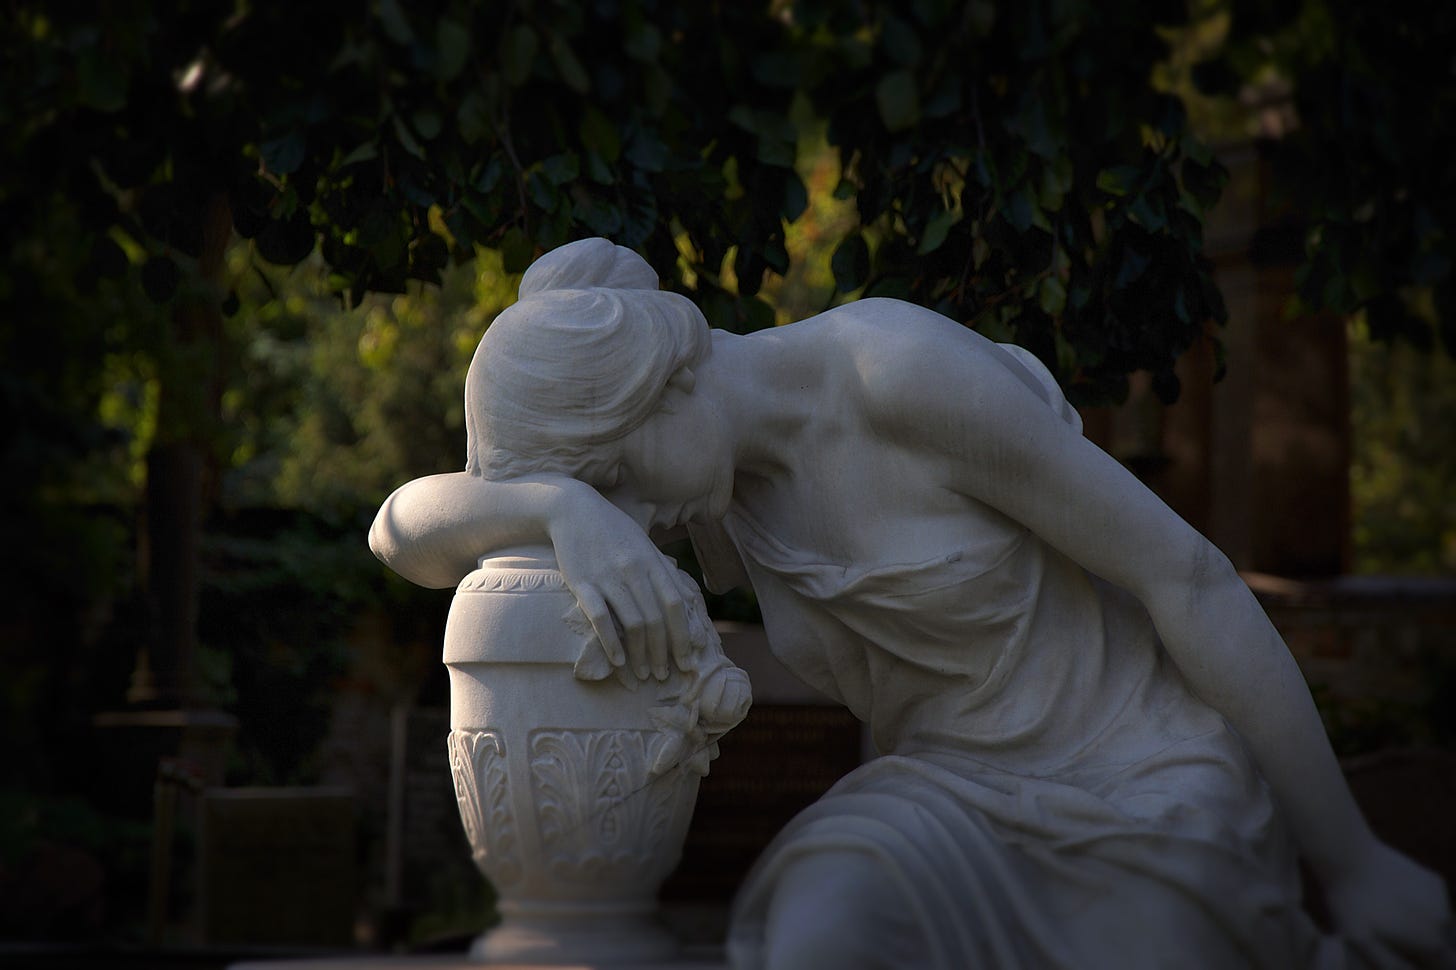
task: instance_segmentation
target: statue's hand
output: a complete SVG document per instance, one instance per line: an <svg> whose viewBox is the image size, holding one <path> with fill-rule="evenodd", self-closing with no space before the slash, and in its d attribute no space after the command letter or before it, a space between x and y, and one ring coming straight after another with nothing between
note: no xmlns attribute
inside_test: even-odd
<svg viewBox="0 0 1456 970"><path fill-rule="evenodd" d="M681 670L690 670L694 645L689 626L690 599L678 582L676 564L657 549L639 524L588 486L581 486L570 511L551 524L550 535L560 571L601 642L608 659L614 666L628 665L640 680L667 678L669 659Z"/></svg>
<svg viewBox="0 0 1456 970"><path fill-rule="evenodd" d="M1372 841L1347 870L1325 882L1325 898L1339 935L1367 966L1380 969L1425 967L1456 968L1456 930L1445 885L1440 877L1383 843Z"/></svg>

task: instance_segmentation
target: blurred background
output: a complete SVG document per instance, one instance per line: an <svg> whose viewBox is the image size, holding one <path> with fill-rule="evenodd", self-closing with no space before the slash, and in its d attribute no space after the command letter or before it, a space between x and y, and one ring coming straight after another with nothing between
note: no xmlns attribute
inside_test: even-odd
<svg viewBox="0 0 1456 970"><path fill-rule="evenodd" d="M364 537L378 503L404 480L463 467L462 377L476 343L535 255L579 236L605 235L644 253L668 287L693 297L713 325L743 332L786 323L862 295L908 298L1039 355L1083 412L1088 435L1130 467L1239 565L1301 662L1361 801L1385 836L1456 878L1456 340L1456 172L1442 152L1456 123L1456 12L1446 5L1318 0L997 4L992 0L691 5L625 0L274 5L126 0L86 8L13 1L3 22L0 315L5 609L0 614L0 959L61 967L105 959L217 967L240 955L459 947L491 919L490 889L471 868L445 764L446 682L438 651L450 592L412 588L373 560ZM820 718L808 757L821 790L862 751L854 725ZM723 777L774 773L773 728L796 709L765 705L759 747L724 745ZM692 856L722 875L673 885L685 923L723 903L736 875L729 862ZM817 791L787 787L772 800L737 806L767 832ZM725 629L753 630L752 596L709 597ZM735 808L708 778L703 813Z"/></svg>

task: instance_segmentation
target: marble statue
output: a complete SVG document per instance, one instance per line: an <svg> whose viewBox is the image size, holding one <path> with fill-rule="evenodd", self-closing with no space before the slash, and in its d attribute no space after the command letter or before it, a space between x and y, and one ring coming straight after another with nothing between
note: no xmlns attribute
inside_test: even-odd
<svg viewBox="0 0 1456 970"><path fill-rule="evenodd" d="M405 577L431 587L455 586L491 549L544 541L610 665L651 682L693 663L692 596L649 535L685 525L713 590L751 583L775 654L804 681L842 702L868 725L879 752L788 825L757 863L735 901L727 950L734 967L1066 968L1422 966L1455 958L1448 900L1441 879L1375 839L1349 793L1296 663L1227 559L1112 459L1081 436L1079 419L1040 362L929 311L897 300L865 299L781 328L743 336L710 330L688 299L658 289L654 272L632 251L592 238L546 253L524 275L519 300L488 327L466 378L467 470L409 482L382 506L369 537L376 554ZM1334 929L1323 933L1302 909L1295 861L1302 856L1321 882Z"/></svg>

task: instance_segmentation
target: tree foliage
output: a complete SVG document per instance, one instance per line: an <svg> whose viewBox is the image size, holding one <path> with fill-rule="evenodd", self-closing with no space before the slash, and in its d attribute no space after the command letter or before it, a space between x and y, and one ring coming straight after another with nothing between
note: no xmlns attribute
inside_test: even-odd
<svg viewBox="0 0 1456 970"><path fill-rule="evenodd" d="M1449 145L1456 141L1456 77L1451 60L1456 46L1456 6L1403 0L1375 5L1349 0L1224 0L1204 4L1209 14L1228 17L1227 40L1194 74L1203 91L1228 97L1242 89L1246 97L1287 97L1293 114L1291 129L1270 142L1276 190L1304 246L1298 289L1304 304L1347 314L1363 309L1372 337L1403 339L1430 350L1438 333L1447 351L1456 355L1456 286L1451 273L1456 254L1456 169L1449 163Z"/></svg>
<svg viewBox="0 0 1456 970"><path fill-rule="evenodd" d="M691 295L714 325L740 331L772 325L796 225L815 210L797 158L809 129L839 156L838 200L854 205L857 224L833 223L831 301L867 294L906 297L1037 352L1081 404L1119 399L1130 371L1148 370L1161 397L1177 395L1172 362L1224 315L1200 251L1203 217L1218 195L1224 173L1190 129L1181 101L1153 78L1189 11L1170 0L995 2L972 0L686 4L657 0L376 0L364 8L332 2L286 5L214 0L113 0L95 7L18 0L0 28L0 115L7 163L0 171L0 216L7 229L0 296L14 308L3 322L4 396L14 415L4 453L22 483L76 494L100 478L71 473L120 456L139 470L144 441L202 441L221 465L250 445L237 420L267 421L248 400L269 366L217 321L246 304L248 328L290 325L255 285L275 267L322 259L331 290L358 307L369 292L404 293L414 281L440 282L447 265L490 250L508 275L550 246L597 233L642 250L669 286ZM1456 91L1449 70L1453 13L1407 0L1373 10L1346 0L1195 0L1196 23L1227 19L1227 39L1196 72L1205 90L1230 93L1280 77L1291 89L1299 125L1274 148L1282 185L1308 244L1301 291L1310 304L1365 311L1373 333L1428 341L1438 320L1452 345L1452 170L1441 153ZM138 426L132 442L108 433L104 413ZM221 264L227 236L244 241L248 260Z"/></svg>
<svg viewBox="0 0 1456 970"><path fill-rule="evenodd" d="M333 272L333 286L357 303L366 291L402 292L408 279L437 281L450 256L471 257L479 245L500 251L507 271L519 270L540 251L585 234L605 235L643 251L669 285L691 294L715 325L741 331L769 325L774 315L759 293L766 273L787 273L786 228L807 206L807 190L794 165L803 111L826 119L846 167L840 195L856 199L863 229L842 240L833 264L840 291L907 297L1034 349L1082 400L1118 398L1130 370L1151 369L1165 398L1177 394L1171 364L1223 311L1199 254L1202 213L1218 194L1222 172L1188 130L1179 100L1151 86L1151 67L1167 50L1155 25L1184 19L1178 4L1128 0L1117 15L1078 0L999 6L987 2L680 4L656 0L553 0L547 3L377 0L364 18L338 4L279 5L125 0L82 14L22 2L7 27L5 116L16 165L3 185L9 222L35 232L58 196L75 200L91 275L132 275L155 300L170 301L196 283L209 218L221 205L259 260L291 266L317 248Z"/></svg>

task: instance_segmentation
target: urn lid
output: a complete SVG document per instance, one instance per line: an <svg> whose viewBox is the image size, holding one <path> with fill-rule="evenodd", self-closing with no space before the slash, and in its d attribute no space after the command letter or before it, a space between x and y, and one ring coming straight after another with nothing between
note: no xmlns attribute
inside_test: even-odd
<svg viewBox="0 0 1456 970"><path fill-rule="evenodd" d="M574 664L595 635L557 568L550 548L523 547L481 557L479 568L465 576L457 587L446 626L443 661L448 664L473 662Z"/></svg>

